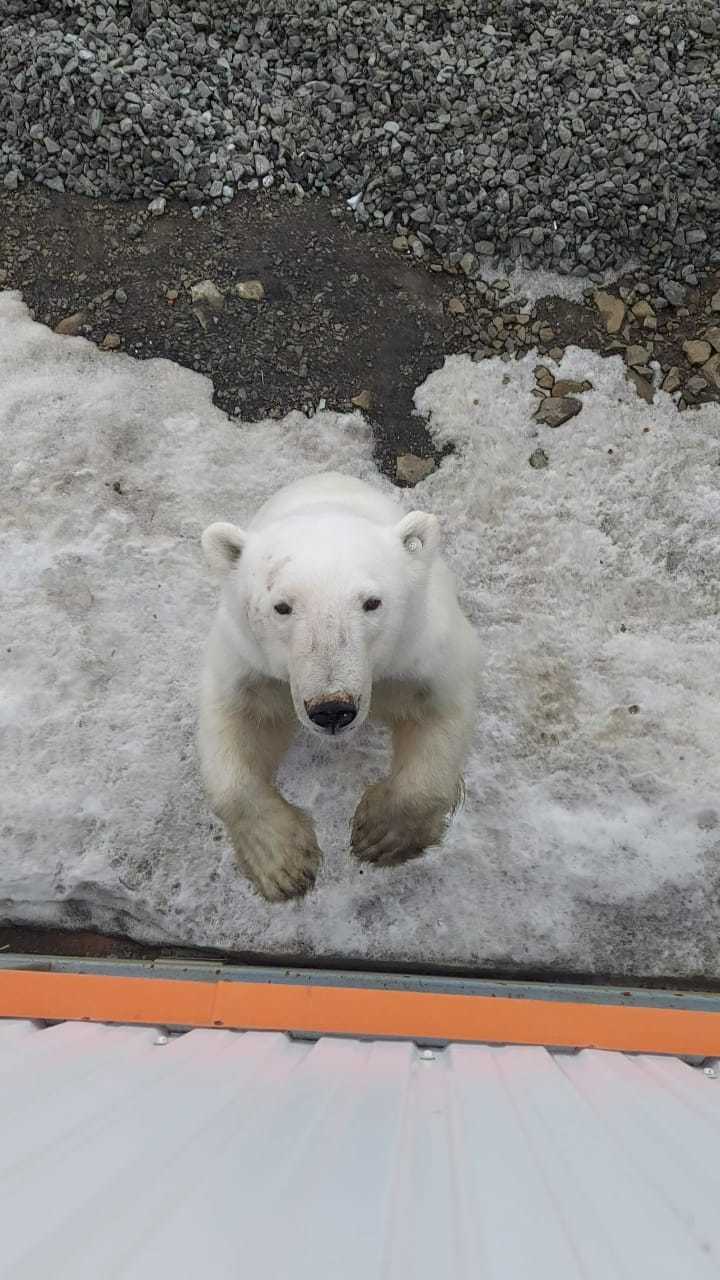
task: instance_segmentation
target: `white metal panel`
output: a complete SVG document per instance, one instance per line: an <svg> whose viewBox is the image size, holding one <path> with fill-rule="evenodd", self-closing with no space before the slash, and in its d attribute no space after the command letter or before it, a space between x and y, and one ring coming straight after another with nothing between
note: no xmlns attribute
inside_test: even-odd
<svg viewBox="0 0 720 1280"><path fill-rule="evenodd" d="M4 1280L144 1280L183 1276L264 1280L478 1280L626 1280L716 1279L720 1273L720 1080L675 1060L586 1051L572 1056L535 1048L456 1045L430 1052L405 1043L324 1039L311 1043L273 1034L199 1030L168 1038L151 1029L67 1023L41 1030L28 1022L0 1022L0 1274Z"/></svg>

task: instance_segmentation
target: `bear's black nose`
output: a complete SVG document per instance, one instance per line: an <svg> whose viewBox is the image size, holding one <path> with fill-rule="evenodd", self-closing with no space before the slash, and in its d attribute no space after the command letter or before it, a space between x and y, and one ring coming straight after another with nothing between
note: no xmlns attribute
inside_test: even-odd
<svg viewBox="0 0 720 1280"><path fill-rule="evenodd" d="M333 735L353 722L357 715L357 708L353 702L346 700L329 700L305 705L309 718L316 726Z"/></svg>

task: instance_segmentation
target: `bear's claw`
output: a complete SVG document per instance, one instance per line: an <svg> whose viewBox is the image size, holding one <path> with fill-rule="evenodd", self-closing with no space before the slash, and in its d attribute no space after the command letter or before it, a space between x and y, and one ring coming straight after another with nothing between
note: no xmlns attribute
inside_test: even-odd
<svg viewBox="0 0 720 1280"><path fill-rule="evenodd" d="M447 812L436 807L426 811L415 803L398 803L387 783L377 783L368 788L358 806L352 824L351 845L354 856L359 860L372 862L380 866L396 865L418 857L429 847L437 844L442 840L447 824Z"/></svg>
<svg viewBox="0 0 720 1280"><path fill-rule="evenodd" d="M269 901L280 902L304 895L314 886L322 856L316 840L312 822L302 811L289 805L285 805L261 824L244 826L231 832L236 855L243 870L260 894Z"/></svg>

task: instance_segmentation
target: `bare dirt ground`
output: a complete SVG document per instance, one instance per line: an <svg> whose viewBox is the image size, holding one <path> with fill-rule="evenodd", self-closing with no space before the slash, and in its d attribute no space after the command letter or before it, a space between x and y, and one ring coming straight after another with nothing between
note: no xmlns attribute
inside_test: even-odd
<svg viewBox="0 0 720 1280"><path fill-rule="evenodd" d="M622 329L611 334L593 302L547 298L534 305L508 299L508 283L500 277L488 287L447 262L415 259L408 250L395 250L387 236L357 228L342 207L317 199L294 204L274 199L247 197L196 220L187 205L170 206L159 218L148 214L145 205L82 199L31 187L19 193L0 192L0 287L19 289L38 320L140 358L164 357L208 375L214 383L216 403L226 412L246 420L282 416L295 408L363 409L373 425L380 468L398 483L413 483L426 469L396 461L406 453L438 463L424 423L413 412L413 390L450 354L466 350L480 358L497 355L513 356L533 347L543 356L557 357L569 343L610 354L622 354L642 372L643 359L659 363L663 379L671 369L687 407L720 397L720 382L687 357L684 343L717 332L720 316L710 305L720 280L710 276L677 307L653 308L654 292L640 276L625 278L612 288L627 300ZM209 279L222 296L220 310L193 299L192 287ZM258 301L240 298L236 286L259 281L264 296Z"/></svg>

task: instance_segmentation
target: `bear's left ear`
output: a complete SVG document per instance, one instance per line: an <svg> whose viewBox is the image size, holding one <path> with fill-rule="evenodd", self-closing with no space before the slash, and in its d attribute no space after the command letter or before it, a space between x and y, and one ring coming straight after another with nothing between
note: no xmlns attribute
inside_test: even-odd
<svg viewBox="0 0 720 1280"><path fill-rule="evenodd" d="M218 576L224 576L239 560L246 542L246 535L243 530L229 523L216 522L204 530L201 541L204 553L209 566Z"/></svg>
<svg viewBox="0 0 720 1280"><path fill-rule="evenodd" d="M414 511L407 514L396 526L396 530L406 550L413 555L419 555L426 559L432 558L438 550L440 539L440 527L437 518L432 514L419 511Z"/></svg>

